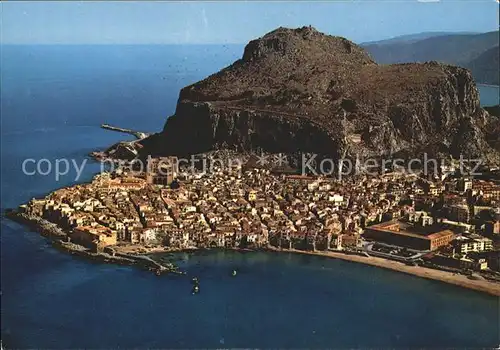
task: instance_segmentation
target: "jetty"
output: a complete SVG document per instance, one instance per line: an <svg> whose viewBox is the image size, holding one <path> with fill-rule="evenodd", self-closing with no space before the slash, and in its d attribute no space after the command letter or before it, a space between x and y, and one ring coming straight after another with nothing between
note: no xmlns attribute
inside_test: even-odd
<svg viewBox="0 0 500 350"><path fill-rule="evenodd" d="M148 133L136 131L129 129L114 126L107 124L101 124L101 128L114 131L130 134L134 136L138 139L143 139L149 136L150 134Z"/></svg>
<svg viewBox="0 0 500 350"><path fill-rule="evenodd" d="M137 263L151 270L156 272L157 276L163 273L171 273L181 275L185 275L185 272L179 271L177 267L171 263L164 265L155 260L148 256L144 255L136 255L120 253L115 253L116 256L131 259Z"/></svg>

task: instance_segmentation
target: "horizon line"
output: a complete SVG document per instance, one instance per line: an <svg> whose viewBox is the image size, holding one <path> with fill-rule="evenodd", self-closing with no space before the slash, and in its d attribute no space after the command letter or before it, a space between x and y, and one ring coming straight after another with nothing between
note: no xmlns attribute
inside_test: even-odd
<svg viewBox="0 0 500 350"><path fill-rule="evenodd" d="M53 45L51 46L60 45L66 45L70 46L83 45L135 45L187 45L246 45L250 41L257 38L253 38L246 42L152 42L148 43L130 42L80 42L32 42L34 43L26 42L0 42L0 46L7 45L18 46L29 45L33 46L37 45L44 46ZM391 40L407 36L422 34L442 33L442 35L437 35L426 39L442 36L457 35L472 35L470 36L499 32L499 29L481 32L457 31L428 31L404 34L378 39L357 42L348 38L345 38L359 45L363 45ZM340 36L332 33L323 33L327 35ZM417 41L426 40L424 39L417 39Z"/></svg>

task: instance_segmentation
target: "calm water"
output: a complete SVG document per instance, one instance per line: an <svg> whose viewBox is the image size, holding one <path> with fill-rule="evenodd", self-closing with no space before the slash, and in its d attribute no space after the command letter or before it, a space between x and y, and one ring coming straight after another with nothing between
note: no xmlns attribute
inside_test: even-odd
<svg viewBox="0 0 500 350"><path fill-rule="evenodd" d="M188 278L157 277L132 268L95 264L60 253L48 246L43 238L8 220L1 220L2 340L7 346L19 348L125 348L274 347L366 347L469 346L473 347L498 345L498 299L478 293L436 282L365 266L325 258L257 253L232 253L216 252L200 255L177 255L183 270L201 278L201 294L192 297ZM163 47L61 47L43 46L39 47L2 47L2 71L1 206L12 207L59 187L74 184L76 172L72 170L58 181L52 176L24 176L20 169L25 158L70 158L81 164L88 152L124 138L122 134L101 130L98 124L106 122L147 131L161 130L166 116L173 112L179 89L216 71L241 55L241 46ZM87 181L100 167L89 160L81 181ZM240 270L237 277L229 277L232 268Z"/></svg>
<svg viewBox="0 0 500 350"><path fill-rule="evenodd" d="M492 106L500 104L500 88L499 86L489 85L484 85L478 84L479 91L481 103L482 106Z"/></svg>

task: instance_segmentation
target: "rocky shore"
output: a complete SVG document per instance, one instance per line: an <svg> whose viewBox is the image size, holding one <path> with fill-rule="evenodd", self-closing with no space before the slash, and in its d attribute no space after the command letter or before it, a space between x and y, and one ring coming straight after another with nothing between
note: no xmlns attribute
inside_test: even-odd
<svg viewBox="0 0 500 350"><path fill-rule="evenodd" d="M156 274L167 273L173 273L183 275L184 273L178 270L176 266L172 264L163 265L147 256L117 252L110 250L102 252L94 252L83 246L73 243L68 240L67 232L57 225L46 220L40 217L28 215L14 210L9 210L4 213L6 217L18 223L25 225L38 232L43 236L49 239L52 245L57 249L71 254L89 259L96 262L109 263L131 266L136 266L140 268L155 272Z"/></svg>
<svg viewBox="0 0 500 350"><path fill-rule="evenodd" d="M117 247L115 252L111 254L106 252L93 252L82 246L67 241L67 234L57 225L39 217L32 216L12 210L6 212L5 216L19 223L26 225L51 240L54 247L74 255L83 257L100 262L134 266L156 272L169 272L179 274L186 274L181 272L172 264L163 265L153 258L158 254L188 252L198 252L204 250L212 250L208 248L172 249L155 247L150 248L129 246ZM308 255L321 256L370 265L451 284L496 296L500 296L500 284L482 279L472 279L468 276L432 268L420 266L409 266L403 263L378 257L357 254L353 252L329 251L307 251L292 249L281 249L268 247L259 249L250 249L232 248L231 250L243 252L262 251L266 252L304 254Z"/></svg>

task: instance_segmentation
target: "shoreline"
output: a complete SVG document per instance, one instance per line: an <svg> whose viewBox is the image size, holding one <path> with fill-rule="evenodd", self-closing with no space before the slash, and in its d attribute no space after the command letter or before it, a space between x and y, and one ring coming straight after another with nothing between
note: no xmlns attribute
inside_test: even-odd
<svg viewBox="0 0 500 350"><path fill-rule="evenodd" d="M166 267L151 257L159 254L180 253L194 253L204 251L213 251L217 249L239 252L261 252L288 253L327 257L381 268L419 277L438 281L500 297L500 283L496 283L483 279L470 279L464 275L422 266L410 266L398 261L372 256L367 256L353 252L321 251L310 251L291 249L283 249L271 247L257 248L196 248L170 249L166 247L157 247L149 248L133 245L113 246L114 254L102 253L95 253L79 245L63 241L63 237L67 237L65 232L57 225L41 218L29 217L22 213L13 210L4 213L5 217L15 222L32 228L50 241L55 248L66 252L72 255L80 256L92 261L140 267L150 271L175 273L182 275L187 274L177 270L173 265Z"/></svg>
<svg viewBox="0 0 500 350"><path fill-rule="evenodd" d="M330 251L307 251L292 249L282 249L270 247L264 248L196 248L172 250L166 250L154 249L147 253L151 255L159 254L178 253L193 253L205 251L213 251L217 249L238 252L262 252L285 253L299 254L313 256L319 256L342 260L381 268L419 277L442 282L488 294L494 296L500 297L500 283L496 283L485 280L478 280L470 279L466 276L461 274L455 274L447 271L421 266L410 266L398 261L372 256L368 257L364 255L353 253Z"/></svg>
<svg viewBox="0 0 500 350"><path fill-rule="evenodd" d="M500 284L484 280L476 280L470 279L466 276L461 274L455 274L446 271L420 266L410 266L403 263L392 260L372 256L368 257L356 254L348 254L340 252L327 251L321 252L290 250L283 250L283 252L327 257L377 267L423 278L434 280L485 293L494 296L500 297Z"/></svg>
<svg viewBox="0 0 500 350"><path fill-rule="evenodd" d="M126 254L112 249L112 252L104 250L103 252L95 252L81 245L67 241L67 233L59 226L40 217L35 217L20 213L14 210L3 212L5 218L34 230L47 239L54 248L72 255L84 258L89 261L103 263L108 263L125 266L132 266L153 272L157 275L164 273L169 273L181 275L185 275L185 273L178 270L176 266L172 264L164 265L146 256L139 254Z"/></svg>

